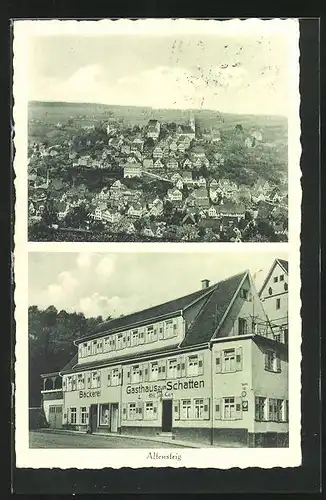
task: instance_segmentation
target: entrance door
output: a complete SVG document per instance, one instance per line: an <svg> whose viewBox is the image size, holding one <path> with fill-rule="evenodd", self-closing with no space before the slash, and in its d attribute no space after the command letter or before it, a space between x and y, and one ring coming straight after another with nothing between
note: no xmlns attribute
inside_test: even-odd
<svg viewBox="0 0 326 500"><path fill-rule="evenodd" d="M118 403L112 403L111 406L111 429L110 427L111 432L117 432L118 430Z"/></svg>
<svg viewBox="0 0 326 500"><path fill-rule="evenodd" d="M98 414L98 406L96 405L91 405L90 408L90 422L91 432L95 432L97 428Z"/></svg>
<svg viewBox="0 0 326 500"><path fill-rule="evenodd" d="M53 405L49 406L49 427L52 428L61 428L62 426L62 406L56 405Z"/></svg>
<svg viewBox="0 0 326 500"><path fill-rule="evenodd" d="M162 403L162 432L171 432L172 430L172 400L163 400Z"/></svg>

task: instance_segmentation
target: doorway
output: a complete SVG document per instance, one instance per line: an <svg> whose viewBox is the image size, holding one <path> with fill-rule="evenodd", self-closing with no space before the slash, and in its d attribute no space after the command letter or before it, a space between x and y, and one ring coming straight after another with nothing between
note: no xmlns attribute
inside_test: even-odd
<svg viewBox="0 0 326 500"><path fill-rule="evenodd" d="M90 428L92 433L96 431L97 427L98 417L98 405L91 405L90 408Z"/></svg>
<svg viewBox="0 0 326 500"><path fill-rule="evenodd" d="M171 432L172 430L172 400L163 400L162 403L162 432Z"/></svg>
<svg viewBox="0 0 326 500"><path fill-rule="evenodd" d="M118 403L112 403L111 406L111 422L110 431L114 433L116 433L118 430Z"/></svg>
<svg viewBox="0 0 326 500"><path fill-rule="evenodd" d="M49 406L49 427L52 428L61 428L62 426L62 406Z"/></svg>

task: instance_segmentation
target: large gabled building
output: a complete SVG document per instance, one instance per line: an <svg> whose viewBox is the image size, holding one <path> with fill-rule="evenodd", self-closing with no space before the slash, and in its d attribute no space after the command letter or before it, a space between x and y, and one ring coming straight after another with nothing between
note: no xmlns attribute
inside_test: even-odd
<svg viewBox="0 0 326 500"><path fill-rule="evenodd" d="M287 346L283 343L275 341L265 312L250 274L246 271L210 286L208 280L203 280L201 289L183 297L100 324L93 333L76 341L78 353L61 372L63 392L63 426L73 429L94 432L132 434L141 436L163 434L173 438L197 441L203 444L236 444L244 446L288 446L288 367Z"/></svg>

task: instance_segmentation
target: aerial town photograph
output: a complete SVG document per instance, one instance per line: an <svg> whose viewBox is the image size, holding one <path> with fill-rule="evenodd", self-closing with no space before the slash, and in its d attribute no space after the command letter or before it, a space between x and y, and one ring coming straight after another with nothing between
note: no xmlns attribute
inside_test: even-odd
<svg viewBox="0 0 326 500"><path fill-rule="evenodd" d="M31 41L29 67L28 142L28 241L161 242L286 242L288 238L288 125L286 105L286 59L279 36L267 35L263 37L232 37L192 36L139 38L117 37L90 38L73 36L35 38Z"/></svg>

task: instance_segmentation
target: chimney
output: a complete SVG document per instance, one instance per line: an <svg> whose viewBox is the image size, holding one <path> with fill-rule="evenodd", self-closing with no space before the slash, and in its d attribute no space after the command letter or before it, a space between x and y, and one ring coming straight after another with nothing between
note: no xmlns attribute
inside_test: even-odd
<svg viewBox="0 0 326 500"><path fill-rule="evenodd" d="M202 281L201 279L202 289L205 289L209 287L210 285L210 280L206 279L203 279Z"/></svg>

